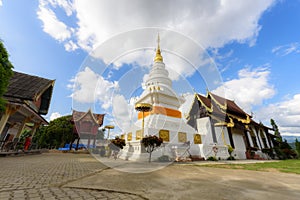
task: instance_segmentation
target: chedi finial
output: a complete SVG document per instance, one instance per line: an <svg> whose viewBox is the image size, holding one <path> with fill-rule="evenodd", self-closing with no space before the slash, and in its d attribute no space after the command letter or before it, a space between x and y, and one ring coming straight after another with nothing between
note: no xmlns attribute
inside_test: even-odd
<svg viewBox="0 0 300 200"><path fill-rule="evenodd" d="M163 57L161 56L160 43L160 37L158 32L157 43L156 55L154 61L155 62L163 62Z"/></svg>

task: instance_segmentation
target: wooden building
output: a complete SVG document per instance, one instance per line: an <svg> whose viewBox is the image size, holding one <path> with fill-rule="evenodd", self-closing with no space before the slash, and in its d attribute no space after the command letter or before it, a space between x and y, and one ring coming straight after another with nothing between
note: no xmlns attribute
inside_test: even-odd
<svg viewBox="0 0 300 200"><path fill-rule="evenodd" d="M13 140L15 146L18 141L21 134L27 123L33 124L32 131L32 136L34 135L38 127L42 124L46 125L48 122L41 116L47 114L50 105L52 94L53 89L55 81L23 73L18 72L14 72L14 76L10 79L7 91L2 97L7 101L6 108L4 112L0 113L0 133L1 147L3 147L5 140ZM8 138L7 136L11 136Z"/></svg>
<svg viewBox="0 0 300 200"><path fill-rule="evenodd" d="M98 133L98 129L103 125L104 115L105 114L96 114L91 111L91 109L90 109L86 112L82 112L74 110L72 116L74 124L74 129L73 133L74 135L78 135L78 139L87 139L87 147L89 148L91 144L91 139L93 139L93 146L95 146L97 133Z"/></svg>

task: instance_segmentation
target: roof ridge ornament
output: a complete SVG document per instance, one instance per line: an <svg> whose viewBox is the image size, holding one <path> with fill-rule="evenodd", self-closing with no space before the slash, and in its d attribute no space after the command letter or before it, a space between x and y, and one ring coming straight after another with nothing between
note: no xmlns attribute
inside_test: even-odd
<svg viewBox="0 0 300 200"><path fill-rule="evenodd" d="M156 55L154 61L155 62L163 62L163 57L161 56L160 43L160 37L158 32L157 43Z"/></svg>

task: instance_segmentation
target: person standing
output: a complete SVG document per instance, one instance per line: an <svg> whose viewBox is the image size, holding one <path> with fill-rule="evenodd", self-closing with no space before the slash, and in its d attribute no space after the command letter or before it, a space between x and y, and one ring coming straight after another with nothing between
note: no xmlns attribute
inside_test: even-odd
<svg viewBox="0 0 300 200"><path fill-rule="evenodd" d="M32 137L31 136L27 136L29 137L26 137L24 145L24 150L28 150L31 144Z"/></svg>

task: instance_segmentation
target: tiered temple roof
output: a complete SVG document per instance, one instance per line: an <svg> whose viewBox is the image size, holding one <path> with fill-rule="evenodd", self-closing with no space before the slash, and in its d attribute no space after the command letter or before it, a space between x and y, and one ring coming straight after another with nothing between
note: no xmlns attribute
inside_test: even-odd
<svg viewBox="0 0 300 200"><path fill-rule="evenodd" d="M90 109L86 112L82 112L74 110L73 111L73 115L72 113L73 119L74 121L87 120L88 120L97 124L100 126L102 126L104 118L104 115L106 114L98 114L92 113L91 109Z"/></svg>

